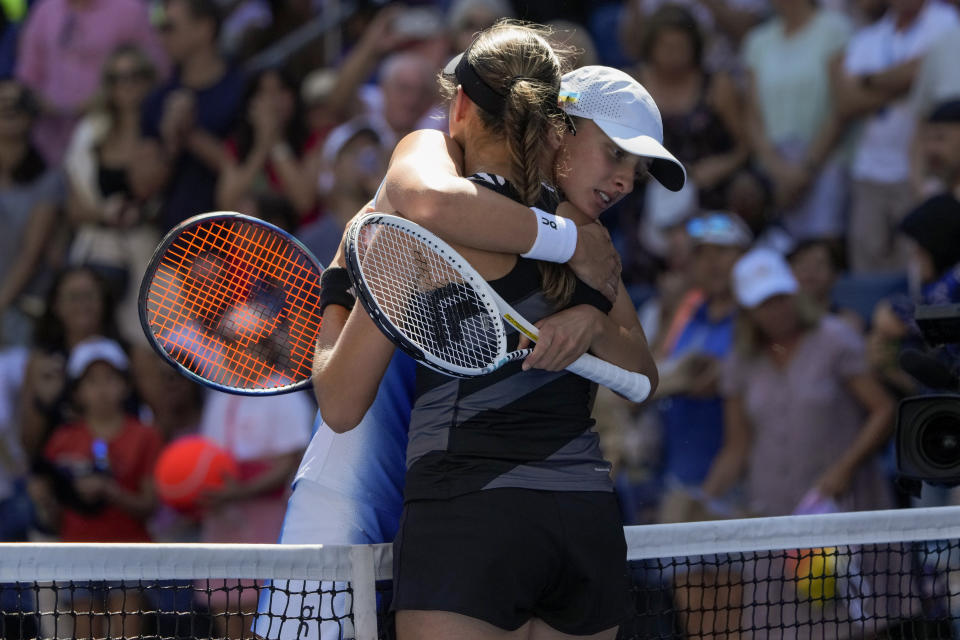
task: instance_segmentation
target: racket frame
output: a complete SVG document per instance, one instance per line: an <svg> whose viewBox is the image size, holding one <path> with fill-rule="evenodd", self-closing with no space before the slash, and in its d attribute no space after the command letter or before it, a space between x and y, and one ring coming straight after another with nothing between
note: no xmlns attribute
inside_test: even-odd
<svg viewBox="0 0 960 640"><path fill-rule="evenodd" d="M319 276L323 271L323 267L309 249L300 240L284 230L264 220L236 212L224 211L217 211L197 215L187 219L177 225L166 234L155 250L141 280L138 297L138 313L141 326L151 347L169 364L179 372L193 381L215 390L242 396L269 396L286 394L303 390L312 385L312 376L289 385L262 389L253 388L245 389L219 384L201 376L179 362L164 349L153 332L147 314L147 302L153 278L168 249L185 232L198 226L221 220L245 222L268 230L279 235L288 242L297 247Z"/></svg>
<svg viewBox="0 0 960 640"><path fill-rule="evenodd" d="M408 355L429 368L443 374L461 378L480 377L498 369L506 362L517 358L507 358L507 339L497 302L489 295L493 289L467 261L444 241L416 224L402 217L388 214L371 213L354 219L347 231L345 242L345 262L357 299L380 330L399 348ZM395 325L364 284L365 278L358 248L360 230L371 222L399 228L426 245L457 271L470 286L476 291L485 311L493 321L492 326L497 335L499 357L491 364L483 368L461 367L434 356Z"/></svg>
<svg viewBox="0 0 960 640"><path fill-rule="evenodd" d="M453 248L443 240L414 222L395 215L378 213L369 213L354 220L347 233L346 248L347 268L359 300L376 324L394 344L426 366L442 373L459 377L475 377L489 373L511 361L524 359L533 349L524 349L507 352L504 321L535 343L540 337L537 328L505 301L481 275ZM471 285L485 305L487 312L496 319L494 323L499 333L499 358L486 368L464 370L434 356L414 342L390 320L389 316L369 294L365 286L362 265L357 250L358 236L363 226L372 223L388 225L401 229L425 244L462 275L463 279ZM626 370L586 353L568 366L566 370L608 387L635 402L643 402L649 395L651 388L649 379L642 374Z"/></svg>

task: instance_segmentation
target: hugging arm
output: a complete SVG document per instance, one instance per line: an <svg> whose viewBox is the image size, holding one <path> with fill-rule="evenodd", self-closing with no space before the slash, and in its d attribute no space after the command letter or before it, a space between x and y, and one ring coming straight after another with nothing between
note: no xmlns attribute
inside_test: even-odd
<svg viewBox="0 0 960 640"><path fill-rule="evenodd" d="M381 332L358 303L352 311L340 305L331 303L325 308L315 353L312 379L314 391L323 420L334 432L343 433L357 426L375 399L379 385L394 352L394 346ZM345 264L343 240L329 268L342 268ZM361 216L370 205L356 214Z"/></svg>
<svg viewBox="0 0 960 640"><path fill-rule="evenodd" d="M539 219L529 208L463 177L462 151L455 141L438 131L424 130L413 132L400 141L394 151L384 182L384 193L391 206L405 217L423 226L448 241L461 246L498 253L523 254L530 250L537 238ZM592 221L578 227L576 248L568 264L581 280L602 293L612 301L616 298L620 271L620 260L606 230L598 223Z"/></svg>
<svg viewBox="0 0 960 640"><path fill-rule="evenodd" d="M536 324L540 332L540 338L531 354L524 362L524 369L539 368L549 370L561 370L588 351L599 358L629 371L641 373L650 379L652 395L658 384L658 372L643 331L625 288L621 282L617 301L608 315L590 305L579 305L565 309L543 319ZM522 336L520 347L529 346L529 340Z"/></svg>

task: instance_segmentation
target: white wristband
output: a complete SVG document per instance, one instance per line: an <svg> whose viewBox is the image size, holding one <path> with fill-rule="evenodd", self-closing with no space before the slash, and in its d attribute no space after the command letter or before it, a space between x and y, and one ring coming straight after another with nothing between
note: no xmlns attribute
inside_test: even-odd
<svg viewBox="0 0 960 640"><path fill-rule="evenodd" d="M537 218L537 236L533 246L521 257L549 262L564 263L570 260L576 249L578 234L576 225L568 219L548 213L535 207L530 207Z"/></svg>

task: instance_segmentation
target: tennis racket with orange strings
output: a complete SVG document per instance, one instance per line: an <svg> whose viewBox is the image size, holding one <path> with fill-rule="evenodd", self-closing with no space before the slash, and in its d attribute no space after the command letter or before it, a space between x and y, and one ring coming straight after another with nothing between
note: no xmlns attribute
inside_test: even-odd
<svg viewBox="0 0 960 640"><path fill-rule="evenodd" d="M233 212L215 212L192 217L169 232L158 247L144 275L139 294L140 322L152 346L163 358L188 377L217 390L244 395L270 395L295 391L310 386L314 350L321 323L319 302L322 267L301 242L283 230L261 220Z"/></svg>

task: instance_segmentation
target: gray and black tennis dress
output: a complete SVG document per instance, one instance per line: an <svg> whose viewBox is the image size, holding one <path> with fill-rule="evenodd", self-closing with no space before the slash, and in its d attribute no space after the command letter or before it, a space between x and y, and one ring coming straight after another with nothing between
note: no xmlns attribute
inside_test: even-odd
<svg viewBox="0 0 960 640"><path fill-rule="evenodd" d="M471 379L452 378L418 365L415 398L410 422L404 511L394 548L394 609L445 610L477 618L511 631L536 616L563 633L587 635L619 625L627 608L626 549L620 516L613 492L609 464L602 457L591 414L597 385L569 372L523 371L516 361L488 375ZM519 257L512 271L489 284L523 316L534 323L558 310L543 295L537 262ZM598 292L578 281L570 306L589 303L607 313L612 305ZM482 174L470 178L518 201L515 190L501 177ZM556 203L540 202L540 209L555 210ZM520 335L512 333L509 348L515 348Z"/></svg>

